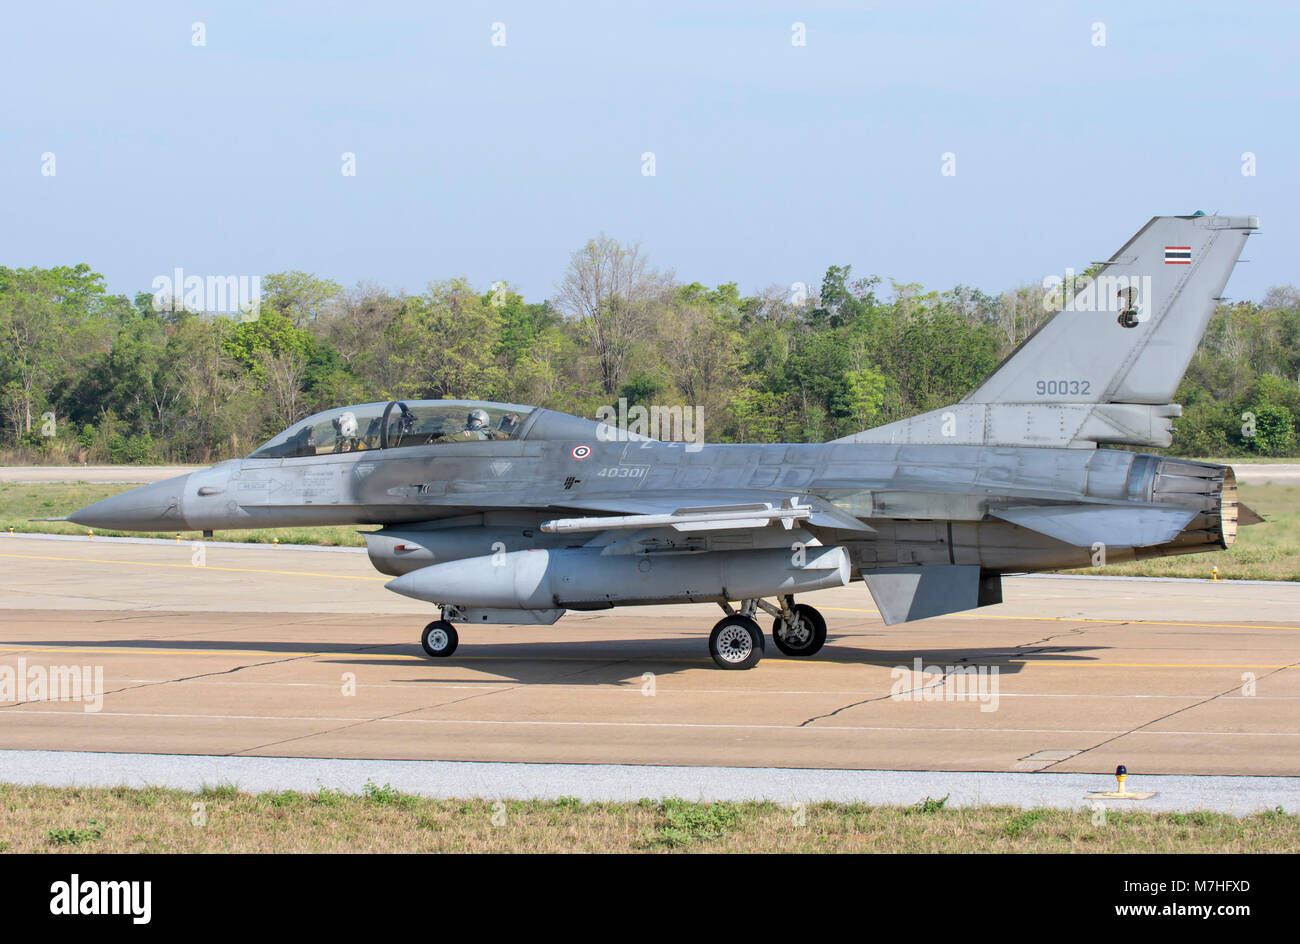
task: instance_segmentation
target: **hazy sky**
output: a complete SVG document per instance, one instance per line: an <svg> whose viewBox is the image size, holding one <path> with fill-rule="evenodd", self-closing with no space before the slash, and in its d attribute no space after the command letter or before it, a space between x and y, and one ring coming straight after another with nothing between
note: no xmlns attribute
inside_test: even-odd
<svg viewBox="0 0 1300 944"><path fill-rule="evenodd" d="M506 278L532 300L553 295L573 250L602 230L622 241L639 241L653 264L707 284L736 280L744 292L800 280L818 283L828 264L941 289L962 283L993 292L1110 255L1152 215L1205 210L1263 218L1227 290L1235 298L1259 298L1269 285L1300 281L1297 232L1300 11L1290 5L1255 3L706 3L170 2L9 4L0 41L3 214L0 265L88 264L105 274L111 291L131 295L180 265L189 274L262 274L294 267L350 284L362 279L417 292L431 279L463 275L482 288ZM941 175L943 153L956 154L956 176ZM792 45L794 23L806 23L806 46ZM1256 176L1242 174L1242 154L1255 154ZM355 154L355 177L342 174L344 151ZM192 45L194 22L204 24L206 46ZM55 176L41 175L45 153L55 154ZM654 152L655 176L642 174L644 152ZM505 46L492 45L495 23L505 24ZM1105 46L1094 45L1094 23L1105 24Z"/></svg>

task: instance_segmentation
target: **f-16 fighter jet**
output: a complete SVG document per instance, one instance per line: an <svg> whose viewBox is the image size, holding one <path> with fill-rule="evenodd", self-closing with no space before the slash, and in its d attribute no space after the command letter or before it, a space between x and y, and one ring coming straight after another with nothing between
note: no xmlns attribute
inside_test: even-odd
<svg viewBox="0 0 1300 944"><path fill-rule="evenodd" d="M1259 520L1239 505L1232 468L1100 446L1168 446L1180 407L1170 402L1257 218L1201 215L1154 217L1082 287L1065 285L1059 310L972 393L948 407L823 444L689 444L645 438L576 416L522 405L442 400L371 403L331 410L298 422L248 456L102 500L69 516L85 526L126 530L267 528L349 524L380 525L364 535L375 568L394 577L387 588L440 608L420 639L429 657L450 657L466 624L552 625L566 611L670 603L715 602L724 613L709 635L709 652L722 669L751 669L766 649L759 611L770 616L772 642L785 656L812 657L826 641L827 621L797 595L864 579L885 623L890 625L1001 602L1001 575L1128 561L1229 547L1239 524Z"/></svg>

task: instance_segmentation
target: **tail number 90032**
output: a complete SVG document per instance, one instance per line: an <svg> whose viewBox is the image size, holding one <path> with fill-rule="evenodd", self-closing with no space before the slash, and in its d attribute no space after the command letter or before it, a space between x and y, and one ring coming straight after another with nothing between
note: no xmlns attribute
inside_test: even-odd
<svg viewBox="0 0 1300 944"><path fill-rule="evenodd" d="M1036 393L1040 396L1072 396L1089 395L1091 384L1090 380L1037 380L1036 385Z"/></svg>

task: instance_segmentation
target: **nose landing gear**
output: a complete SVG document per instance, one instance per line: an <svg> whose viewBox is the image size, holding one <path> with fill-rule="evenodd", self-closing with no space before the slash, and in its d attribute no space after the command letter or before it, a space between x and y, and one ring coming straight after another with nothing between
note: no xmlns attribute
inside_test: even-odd
<svg viewBox="0 0 1300 944"><path fill-rule="evenodd" d="M437 658L448 657L454 652L458 644L458 635L451 621L441 619L430 623L424 629L421 636L421 645L428 656Z"/></svg>

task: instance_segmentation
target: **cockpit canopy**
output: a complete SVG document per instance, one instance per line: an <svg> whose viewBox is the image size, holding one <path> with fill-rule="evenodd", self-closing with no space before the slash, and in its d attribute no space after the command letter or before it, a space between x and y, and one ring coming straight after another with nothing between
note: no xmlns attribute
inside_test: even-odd
<svg viewBox="0 0 1300 944"><path fill-rule="evenodd" d="M413 400L365 404L334 409L306 418L273 438L251 454L248 458L288 458L433 444L518 439L533 408L528 406L464 400Z"/></svg>

